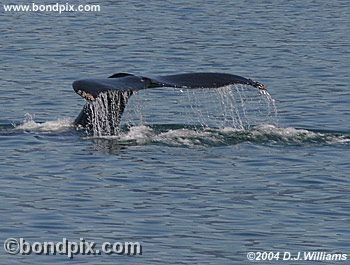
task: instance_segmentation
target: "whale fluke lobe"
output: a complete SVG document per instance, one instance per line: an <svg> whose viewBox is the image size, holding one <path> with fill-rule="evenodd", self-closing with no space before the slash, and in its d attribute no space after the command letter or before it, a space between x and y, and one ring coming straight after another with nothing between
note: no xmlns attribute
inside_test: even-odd
<svg viewBox="0 0 350 265"><path fill-rule="evenodd" d="M86 79L78 80L73 82L73 88L75 92L84 98L88 100L93 100L97 98L100 94L109 91L135 91L143 89L149 87L149 82L151 81L132 75L128 75L128 76L108 78L102 79Z"/></svg>
<svg viewBox="0 0 350 265"><path fill-rule="evenodd" d="M267 89L264 85L258 82L236 75L221 73L184 73L186 74L181 74L162 76L156 77L153 81L161 86L173 87L184 88L217 88L229 85L237 84L241 84L250 85L259 89Z"/></svg>
<svg viewBox="0 0 350 265"><path fill-rule="evenodd" d="M97 120L93 112L98 108L102 109L106 116L102 119L106 122L102 125L111 128L113 132L118 126L129 97L131 96L134 91L159 87L171 87L187 89L210 88L217 88L229 85L239 84L248 85L262 90L266 90L266 86L259 82L236 75L221 73L189 73L151 77L138 76L127 73L116 73L107 78L93 79L83 79L74 81L72 85L75 92L88 101L75 121L76 125L86 128L89 130L101 120ZM101 104L94 103L97 98L101 99Z"/></svg>

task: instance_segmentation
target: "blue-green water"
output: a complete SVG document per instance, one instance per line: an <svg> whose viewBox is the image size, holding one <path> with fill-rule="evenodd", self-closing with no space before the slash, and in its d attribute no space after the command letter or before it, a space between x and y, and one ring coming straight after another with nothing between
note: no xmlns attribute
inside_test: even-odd
<svg viewBox="0 0 350 265"><path fill-rule="evenodd" d="M350 107L349 78L350 7L347 1L336 0L328 3L319 1L243 1L231 2L174 1L103 1L101 13L62 13L1 13L0 74L0 221L0 244L10 237L22 237L29 241L59 241L63 238L78 241L80 237L100 243L107 241L141 241L143 248L142 256L77 256L72 260L60 255L11 256L0 250L0 264L119 264L240 264L249 263L246 257L248 251L318 251L350 253L350 195L350 151ZM228 72L255 79L266 84L277 108L276 114L271 100L253 90L232 87L222 91L180 91L172 89L141 92L132 97L126 111L121 133L118 137L90 138L70 125L85 103L71 88L73 80L89 77L105 77L116 72L128 72L146 75L198 71ZM292 264L311 264L299 260Z"/></svg>

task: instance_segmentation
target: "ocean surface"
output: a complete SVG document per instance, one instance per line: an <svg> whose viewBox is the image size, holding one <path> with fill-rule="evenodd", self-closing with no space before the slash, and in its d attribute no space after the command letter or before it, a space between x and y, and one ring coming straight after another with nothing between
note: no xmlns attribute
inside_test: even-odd
<svg viewBox="0 0 350 265"><path fill-rule="evenodd" d="M178 1L101 1L101 13L18 13L0 12L0 233L0 264L250 264L246 253L253 252L296 252L312 251L347 254L347 260L336 264L346 264L350 258L350 54L350 6L348 1ZM73 126L73 122L86 102L71 90L72 81L83 78L106 77L119 71L145 75L169 74L200 71L233 73L267 84L269 95L244 86L233 86L217 89L183 90L168 88L141 91L131 98L124 114L120 133L115 136L91 136ZM82 238L100 245L104 242L141 242L143 255L76 255L71 260L65 255L10 255L1 247L7 238L23 238L29 242L60 241L64 238L78 242ZM255 262L261 264L312 264L310 261L273 261Z"/></svg>

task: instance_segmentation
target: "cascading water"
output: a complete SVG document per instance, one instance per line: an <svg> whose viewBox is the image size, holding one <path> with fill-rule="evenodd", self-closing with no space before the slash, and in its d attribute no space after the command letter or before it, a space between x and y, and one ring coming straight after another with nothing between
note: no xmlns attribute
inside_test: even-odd
<svg viewBox="0 0 350 265"><path fill-rule="evenodd" d="M173 146L186 146L190 147L201 146L229 145L247 142L256 143L291 144L323 144L350 145L350 136L349 132L320 131L277 126L277 109L274 101L267 91L261 91L249 88L245 86L236 85L213 89L190 89L186 90L174 89L155 89L143 90L135 95L130 102L123 118L123 123L120 129L119 123L125 107L132 92L110 92L102 95L94 101L86 104L81 114L89 117L86 124L88 135L93 137L97 148L114 150L120 148L120 145L146 144L150 143L163 144ZM18 131L54 133L68 131L76 127L71 119L61 119L43 122L35 122L31 115L26 115L24 122L18 125L0 124L0 134L16 133ZM9 128L15 127L13 131Z"/></svg>
<svg viewBox="0 0 350 265"><path fill-rule="evenodd" d="M266 90L258 90L260 91L250 89L245 85L231 85L213 90L205 89L200 91L196 90L188 90L187 97L192 114L203 127L218 127L220 128L229 127L237 129L248 129L255 125L264 123L275 124L277 123L277 109L274 100Z"/></svg>
<svg viewBox="0 0 350 265"><path fill-rule="evenodd" d="M90 124L90 129L92 136L96 137L103 136L117 135L119 130L119 125L121 117L129 98L132 94L132 91L126 91L122 92L116 91L108 91L108 92L100 94L98 98L93 101L88 103L88 111L89 109L91 119Z"/></svg>
<svg viewBox="0 0 350 265"><path fill-rule="evenodd" d="M139 125L160 123L169 124L180 124L194 126L202 128L221 128L248 129L258 124L275 124L277 119L277 110L274 101L267 91L263 91L252 89L248 86L244 85L231 85L215 89L191 89L181 90L177 89L169 90L151 90L143 91L134 96L123 118L129 125L139 123ZM119 132L119 123L125 107L132 92L118 92L110 91L100 95L95 101L88 103L88 110L91 114L91 119L90 134L95 137L117 135ZM167 104L156 104L160 100L164 100L165 97Z"/></svg>

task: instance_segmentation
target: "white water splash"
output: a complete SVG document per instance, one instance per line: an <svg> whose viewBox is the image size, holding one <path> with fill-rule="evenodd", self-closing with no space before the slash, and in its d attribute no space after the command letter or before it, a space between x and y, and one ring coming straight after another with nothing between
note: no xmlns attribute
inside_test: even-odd
<svg viewBox="0 0 350 265"><path fill-rule="evenodd" d="M303 129L289 128L283 128L269 124L265 124L247 129L241 129L229 127L221 128L188 129L184 128L178 129L159 129L143 125L131 127L127 130L122 131L116 136L93 137L93 139L102 139L123 145L133 143L138 145L151 144L163 144L171 146L200 147L209 146L241 144L245 142L271 144L280 144L284 145L289 144L350 144L350 135L339 135L328 133L315 132Z"/></svg>
<svg viewBox="0 0 350 265"><path fill-rule="evenodd" d="M59 119L52 121L47 121L42 123L34 121L33 115L26 113L25 116L23 123L17 126L15 126L15 129L22 130L34 131L47 132L60 132L72 129L74 126L73 119L69 118L65 118Z"/></svg>
<svg viewBox="0 0 350 265"><path fill-rule="evenodd" d="M292 127L283 128L268 124L264 124L255 127L251 132L252 138L265 137L272 141L279 142L300 143L304 142L323 141L327 140L326 135L322 133L309 131L310 130L292 128Z"/></svg>
<svg viewBox="0 0 350 265"><path fill-rule="evenodd" d="M120 130L117 125L120 118L118 110L125 105L130 95L126 92L122 94L104 94L89 106L92 113L92 122L93 130L92 139L113 140L121 145L133 143L139 144L156 143L177 146L205 146L235 144L244 142L265 143L299 144L314 143L333 144L337 143L346 144L350 142L349 135L336 135L291 128L282 128L277 126L277 110L275 101L267 91L252 90L243 85L236 85L214 89L198 89L194 90L188 89L185 93L178 90L172 92L181 106L174 105L176 112L170 107L158 111L167 115L171 113L184 118L185 122L180 129L170 127L158 129L147 126L143 123L143 117L139 118L141 122L141 126L133 126L129 125L127 130ZM143 110L143 104L155 104L150 99L137 102L135 116L142 116ZM181 110L186 111L181 114Z"/></svg>

